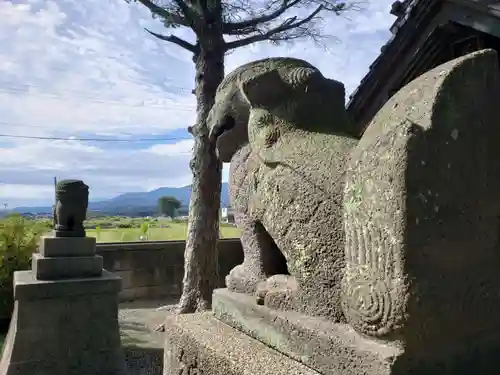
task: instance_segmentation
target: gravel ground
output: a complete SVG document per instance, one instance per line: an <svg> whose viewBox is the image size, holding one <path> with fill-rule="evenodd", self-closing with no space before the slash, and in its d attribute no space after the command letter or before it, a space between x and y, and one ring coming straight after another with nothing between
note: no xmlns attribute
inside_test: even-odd
<svg viewBox="0 0 500 375"><path fill-rule="evenodd" d="M177 301L164 301L135 301L120 304L119 318L121 331L122 341L126 357L128 371L129 375L162 375L163 371L163 352L164 344L163 333L154 331L155 327L164 322L166 311L157 311L158 307L167 305L172 307Z"/></svg>

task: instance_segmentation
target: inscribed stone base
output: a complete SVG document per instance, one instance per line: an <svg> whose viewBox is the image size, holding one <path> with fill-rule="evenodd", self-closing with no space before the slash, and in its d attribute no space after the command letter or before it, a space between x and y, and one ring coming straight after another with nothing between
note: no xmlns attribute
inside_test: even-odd
<svg viewBox="0 0 500 375"><path fill-rule="evenodd" d="M101 275L103 266L103 258L99 255L74 257L76 256L66 257L46 257L38 253L34 253L32 256L32 271L37 280L58 280L72 278L78 278L97 277Z"/></svg>
<svg viewBox="0 0 500 375"><path fill-rule="evenodd" d="M365 337L359 334L346 324L336 324L320 318L309 317L293 312L276 311L256 304L254 296L231 292L226 289L218 289L214 292L212 304L214 314L216 318L292 358L325 375L446 375L500 373L500 362L497 358L500 348L500 339L471 345L461 352L447 353L445 348L433 358L412 357L410 350L400 348L394 344Z"/></svg>
<svg viewBox="0 0 500 375"><path fill-rule="evenodd" d="M42 281L36 280L32 271L21 271L14 274L15 307L8 334L5 342L0 364L0 375L124 375L126 370L120 338L118 320L118 293L121 287L121 279L114 274L104 271L102 276L97 278L50 281Z"/></svg>
<svg viewBox="0 0 500 375"><path fill-rule="evenodd" d="M287 357L245 334L234 329L216 319L211 313L201 313L203 314L170 315L165 322L165 328L164 375L196 374L201 375L320 375L319 373L294 360Z"/></svg>

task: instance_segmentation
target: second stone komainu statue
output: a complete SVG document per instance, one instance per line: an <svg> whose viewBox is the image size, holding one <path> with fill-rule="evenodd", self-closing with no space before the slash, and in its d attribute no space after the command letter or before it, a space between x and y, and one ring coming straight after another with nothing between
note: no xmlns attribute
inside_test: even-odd
<svg viewBox="0 0 500 375"><path fill-rule="evenodd" d="M500 224L500 109L495 100L500 97L500 73L497 53L486 49L455 59L428 71L399 90L379 111L358 140L359 130L350 126L344 107L344 86L325 77L306 61L284 58L267 59L246 64L228 75L219 88L208 122L222 162L231 162L230 192L238 223L243 230L244 263L232 270L226 281L229 291L258 295L251 307L243 294L215 291L215 316L324 375L371 375L499 373L500 365L496 357L500 347Z"/></svg>

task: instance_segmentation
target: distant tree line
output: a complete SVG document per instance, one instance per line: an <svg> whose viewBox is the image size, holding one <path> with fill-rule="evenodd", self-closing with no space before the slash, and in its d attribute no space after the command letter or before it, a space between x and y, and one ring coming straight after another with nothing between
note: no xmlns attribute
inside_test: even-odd
<svg viewBox="0 0 500 375"><path fill-rule="evenodd" d="M177 214L177 210L179 210L181 206L181 202L176 198L172 196L163 196L158 199L158 210L161 215L170 216L168 217L174 218Z"/></svg>
<svg viewBox="0 0 500 375"><path fill-rule="evenodd" d="M87 215L88 218L108 216L115 216L138 217L157 216L158 214L162 214L159 208L159 204L155 205L145 206L119 207L115 209L107 211L89 211ZM188 216L188 205L181 205L176 211L176 216Z"/></svg>

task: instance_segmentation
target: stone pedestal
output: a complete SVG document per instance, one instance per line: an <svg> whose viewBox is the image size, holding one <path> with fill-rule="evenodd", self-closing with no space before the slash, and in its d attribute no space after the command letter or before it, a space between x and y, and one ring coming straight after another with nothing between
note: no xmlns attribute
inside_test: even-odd
<svg viewBox="0 0 500 375"><path fill-rule="evenodd" d="M305 316L299 313L279 311L256 304L254 296L231 292L226 289L217 289L213 296L213 315L223 323L263 343L267 346L299 362L323 375L460 375L500 373L500 363L497 358L500 347L500 335L494 334L488 336L495 339L474 342L460 350L447 350L443 348L433 357L424 357L414 352L412 348L398 347L397 343L373 339L359 334L350 325L335 323L319 318Z"/></svg>
<svg viewBox="0 0 500 375"><path fill-rule="evenodd" d="M121 289L121 278L102 269L102 259L95 255L95 239L85 238L48 238L42 238L40 252L33 256L32 270L14 273L14 289L15 307L8 334L5 343L0 364L0 375L124 375L126 371L124 357L121 345L118 320L118 294Z"/></svg>
<svg viewBox="0 0 500 375"><path fill-rule="evenodd" d="M345 324L336 324L326 320L307 316L294 312L289 312L274 310L265 306L257 305L254 297L244 294L231 292L226 289L219 289L214 291L213 300L213 312L216 318L240 331L295 360L299 361L325 375L387 375L392 374L391 369L395 359L402 355L402 350L394 345L389 345L362 337L349 326Z"/></svg>
<svg viewBox="0 0 500 375"><path fill-rule="evenodd" d="M262 343L217 320L210 312L201 314L173 315L168 317L165 323L165 330L164 375L194 374L201 375L321 375L321 374L294 360L268 347Z"/></svg>
<svg viewBox="0 0 500 375"><path fill-rule="evenodd" d="M70 278L99 277L102 272L103 261L101 256L95 254L96 248L96 239L89 237L42 237L39 252L32 255L32 270L37 280L56 280Z"/></svg>

